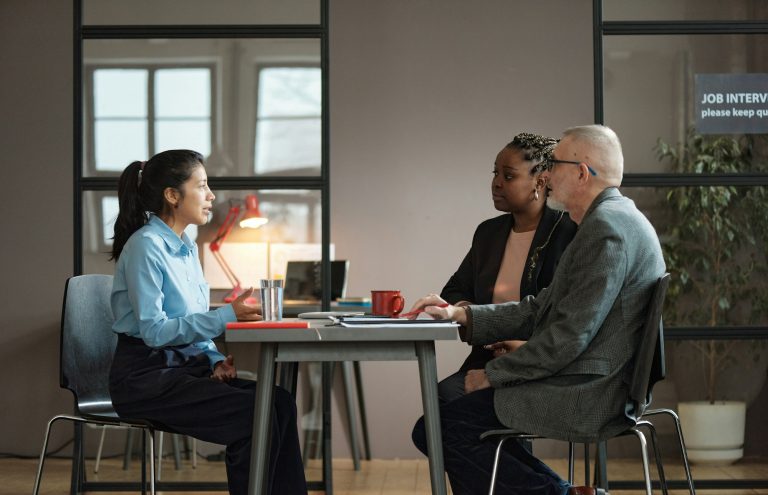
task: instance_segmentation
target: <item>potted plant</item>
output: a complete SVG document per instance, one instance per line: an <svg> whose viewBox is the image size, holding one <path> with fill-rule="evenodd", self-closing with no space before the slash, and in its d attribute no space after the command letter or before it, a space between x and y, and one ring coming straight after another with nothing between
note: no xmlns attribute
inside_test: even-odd
<svg viewBox="0 0 768 495"><path fill-rule="evenodd" d="M766 269L764 240L768 231L768 195L763 187L711 186L673 187L666 195L669 216L667 230L661 237L668 269L672 275L664 314L667 325L704 326L728 326L753 324L768 313L768 289L763 281ZM729 464L743 455L746 396L737 401L724 401L723 375L737 368L746 358L763 365L759 346L726 340L690 340L683 345L696 351L678 354L688 369L699 367L705 378L705 401L680 402L679 410L691 461ZM750 137L704 136L692 130L681 145L671 146L661 140L656 144L659 160L668 161L675 172L703 174L736 174L755 170L754 143Z"/></svg>

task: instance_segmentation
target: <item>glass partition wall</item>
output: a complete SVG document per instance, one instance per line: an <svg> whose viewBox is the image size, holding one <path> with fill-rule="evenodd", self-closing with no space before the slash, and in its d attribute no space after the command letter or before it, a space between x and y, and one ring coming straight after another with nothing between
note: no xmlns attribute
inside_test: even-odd
<svg viewBox="0 0 768 495"><path fill-rule="evenodd" d="M757 410L765 409L764 386L768 355L768 285L766 281L768 225L768 57L768 6L762 1L679 0L675 1L594 0L595 121L613 127L622 139L626 161L622 193L633 199L658 231L672 280L664 311L666 339L677 341L668 346L670 374L679 385L676 392L678 401L725 399L751 403L757 399ZM697 479L696 488L768 488L768 481L744 470L746 479ZM748 409L744 447L754 455L765 456L765 430L750 417ZM637 481L610 482L613 489L641 487ZM678 479L670 487L685 488ZM674 448L664 452L677 455Z"/></svg>
<svg viewBox="0 0 768 495"><path fill-rule="evenodd" d="M255 198L268 223L257 230L240 228L235 220L222 249L236 274L242 272L246 284L254 283L253 277L282 276L280 263L299 255L322 259L323 307L329 308L330 270L328 146L327 1L227 0L223 2L190 2L186 0L147 1L145 9L133 2L128 9L122 2L75 0L76 45L75 50L75 273L113 273L114 266L108 259L117 207L117 179L124 168L134 160L145 160L164 149L194 149L204 155L210 187L217 196L210 222L190 232L198 244L204 271L213 289L212 300L231 287L210 252L210 244L236 209L243 215L248 198Z"/></svg>

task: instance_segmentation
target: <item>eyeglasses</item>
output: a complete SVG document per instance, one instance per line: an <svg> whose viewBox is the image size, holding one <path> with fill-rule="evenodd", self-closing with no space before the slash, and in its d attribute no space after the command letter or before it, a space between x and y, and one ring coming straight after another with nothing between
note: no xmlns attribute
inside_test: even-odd
<svg viewBox="0 0 768 495"><path fill-rule="evenodd" d="M597 172L588 164L584 162L573 161L567 160L549 159L548 163L550 170L556 163L565 163L577 165L581 165L583 162L587 166L588 170L592 176L597 176Z"/></svg>

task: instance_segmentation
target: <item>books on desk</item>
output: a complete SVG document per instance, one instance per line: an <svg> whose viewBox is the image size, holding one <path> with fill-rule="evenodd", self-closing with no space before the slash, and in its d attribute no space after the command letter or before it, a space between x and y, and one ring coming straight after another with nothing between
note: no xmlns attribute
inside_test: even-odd
<svg viewBox="0 0 768 495"><path fill-rule="evenodd" d="M226 324L226 328L231 330L238 329L271 329L304 328L302 329L310 328L310 323L305 321L251 321L247 322L230 322Z"/></svg>

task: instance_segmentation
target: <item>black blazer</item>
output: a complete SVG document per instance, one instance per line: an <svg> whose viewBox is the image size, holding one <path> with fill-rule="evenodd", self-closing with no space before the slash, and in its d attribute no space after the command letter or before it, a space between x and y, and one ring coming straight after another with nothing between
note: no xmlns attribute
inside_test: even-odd
<svg viewBox="0 0 768 495"><path fill-rule="evenodd" d="M446 284L441 293L441 297L450 303L469 301L475 304L491 304L495 282L499 271L508 238L515 220L511 214L504 214L481 223L476 229L470 249L458 269ZM560 258L576 232L577 226L567 214L545 206L544 212L537 228L528 254L520 288L521 299L529 295L536 295L542 289L548 286L551 281ZM474 346L471 353L462 366L461 370L472 369L482 369L493 356L491 352L486 350L481 346Z"/></svg>

